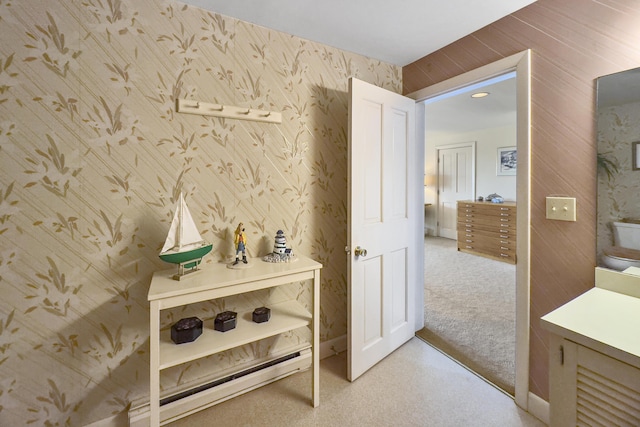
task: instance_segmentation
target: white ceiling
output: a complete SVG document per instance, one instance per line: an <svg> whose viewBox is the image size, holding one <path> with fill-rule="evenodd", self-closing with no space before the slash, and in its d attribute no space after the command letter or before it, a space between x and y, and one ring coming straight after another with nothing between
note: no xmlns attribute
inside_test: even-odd
<svg viewBox="0 0 640 427"><path fill-rule="evenodd" d="M457 134L486 129L501 127L514 124L517 118L516 85L515 72L508 74L479 83L426 101L426 130L428 134L453 133ZM490 93L485 98L471 98L471 94L481 91Z"/></svg>
<svg viewBox="0 0 640 427"><path fill-rule="evenodd" d="M262 26L400 66L407 65L477 30L534 2L533 0L355 0L180 0L185 3Z"/></svg>

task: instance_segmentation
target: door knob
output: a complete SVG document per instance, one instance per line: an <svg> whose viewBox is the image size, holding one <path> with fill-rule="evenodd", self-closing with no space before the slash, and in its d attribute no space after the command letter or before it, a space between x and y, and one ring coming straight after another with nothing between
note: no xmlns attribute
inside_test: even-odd
<svg viewBox="0 0 640 427"><path fill-rule="evenodd" d="M357 246L354 251L355 256L361 256L366 257L367 255L367 250L358 246Z"/></svg>

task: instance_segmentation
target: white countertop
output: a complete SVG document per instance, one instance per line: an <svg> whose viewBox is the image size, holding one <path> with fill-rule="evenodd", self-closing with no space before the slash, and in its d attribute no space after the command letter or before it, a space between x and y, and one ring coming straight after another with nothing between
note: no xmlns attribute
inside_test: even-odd
<svg viewBox="0 0 640 427"><path fill-rule="evenodd" d="M549 331L565 338L636 366L640 367L640 298L597 287L590 290L541 318L542 326Z"/></svg>

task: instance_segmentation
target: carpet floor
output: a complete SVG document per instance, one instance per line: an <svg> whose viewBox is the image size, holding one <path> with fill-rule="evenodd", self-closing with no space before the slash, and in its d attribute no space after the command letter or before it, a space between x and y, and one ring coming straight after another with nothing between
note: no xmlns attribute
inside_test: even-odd
<svg viewBox="0 0 640 427"><path fill-rule="evenodd" d="M457 251L455 240L436 237L425 237L425 328L417 332L417 336L431 344L511 395L515 394L515 266L478 256Z"/></svg>

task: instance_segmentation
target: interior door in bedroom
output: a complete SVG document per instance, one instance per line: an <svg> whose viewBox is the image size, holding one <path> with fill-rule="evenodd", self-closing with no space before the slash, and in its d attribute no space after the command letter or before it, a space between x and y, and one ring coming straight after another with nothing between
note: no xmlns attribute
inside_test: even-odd
<svg viewBox="0 0 640 427"><path fill-rule="evenodd" d="M457 239L457 200L473 200L475 195L474 187L475 143L464 143L437 147L438 155L438 219L437 236L453 239Z"/></svg>
<svg viewBox="0 0 640 427"><path fill-rule="evenodd" d="M418 196L417 183L422 181L422 161L416 156L415 131L415 101L373 85L351 78L350 82L349 127L348 246L350 250L348 264L348 378L353 381L415 334L415 296L417 284L422 285L422 280L416 268L420 263L417 258L422 244L421 222L415 219L422 211L423 200Z"/></svg>

